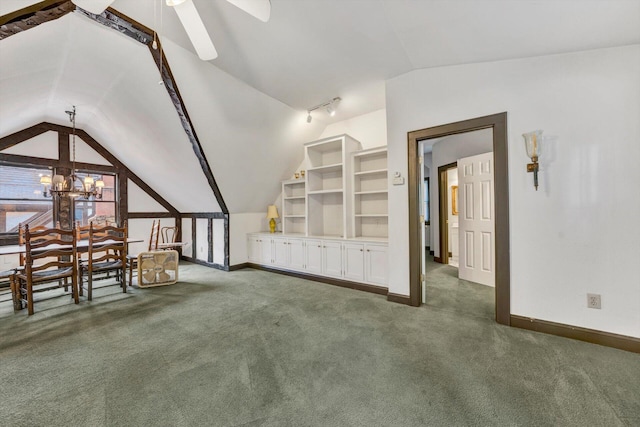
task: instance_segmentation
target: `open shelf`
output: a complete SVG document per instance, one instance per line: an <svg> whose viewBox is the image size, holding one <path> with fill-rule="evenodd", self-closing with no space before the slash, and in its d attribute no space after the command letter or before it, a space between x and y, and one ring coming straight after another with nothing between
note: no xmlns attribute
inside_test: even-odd
<svg viewBox="0 0 640 427"><path fill-rule="evenodd" d="M305 199L306 196L304 195L300 196L288 197L284 197L284 200L292 200Z"/></svg>
<svg viewBox="0 0 640 427"><path fill-rule="evenodd" d="M324 190L310 191L307 193L308 195L323 194L341 193L344 191L341 189L330 189L328 190Z"/></svg>
<svg viewBox="0 0 640 427"><path fill-rule="evenodd" d="M351 237L358 238L388 238L388 183L387 152L386 147L379 147L352 153L352 186L353 192L352 201L352 210L353 214L352 225L353 232Z"/></svg>
<svg viewBox="0 0 640 427"><path fill-rule="evenodd" d="M317 167L310 168L306 171L308 172L323 173L328 173L342 171L343 167L342 163L337 163L339 164L335 164Z"/></svg>
<svg viewBox="0 0 640 427"><path fill-rule="evenodd" d="M386 169L380 169L364 171L355 172L354 174L355 176L370 175L387 175L388 171L388 169L384 168Z"/></svg>
<svg viewBox="0 0 640 427"><path fill-rule="evenodd" d="M362 191L354 192L354 195L358 195L375 194L387 194L388 192L388 190L384 189L386 190L378 190L366 191Z"/></svg>

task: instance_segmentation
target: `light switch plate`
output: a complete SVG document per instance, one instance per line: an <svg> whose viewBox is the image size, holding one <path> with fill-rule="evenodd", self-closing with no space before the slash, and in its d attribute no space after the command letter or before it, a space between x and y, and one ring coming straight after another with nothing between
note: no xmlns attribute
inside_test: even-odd
<svg viewBox="0 0 640 427"><path fill-rule="evenodd" d="M403 185L405 180L404 181L404 177L394 177L393 180L393 185Z"/></svg>

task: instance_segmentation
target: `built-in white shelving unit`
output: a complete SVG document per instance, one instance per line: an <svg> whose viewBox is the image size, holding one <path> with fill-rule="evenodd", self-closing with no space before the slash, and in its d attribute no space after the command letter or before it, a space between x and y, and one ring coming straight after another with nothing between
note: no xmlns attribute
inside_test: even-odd
<svg viewBox="0 0 640 427"><path fill-rule="evenodd" d="M304 144L307 163L306 177L307 181L307 236L317 236L346 238L350 233L350 224L347 220L351 214L351 200L346 197L351 192L351 180L349 179L351 166L348 161L352 152L361 149L361 144L346 134Z"/></svg>
<svg viewBox="0 0 640 427"><path fill-rule="evenodd" d="M350 237L361 238L388 238L388 184L387 151L386 146L353 152L351 158L353 175L352 176L352 196L353 218Z"/></svg>
<svg viewBox="0 0 640 427"><path fill-rule="evenodd" d="M306 207L306 181L304 177L300 179L290 180L282 182L282 199L283 203L282 210L282 225L283 233L288 234L296 234L305 235L307 226Z"/></svg>
<svg viewBox="0 0 640 427"><path fill-rule="evenodd" d="M387 287L388 193L387 152L385 147L363 150L361 143L345 134L305 144L306 172L303 177L282 182L282 233L251 233L247 235L248 260L272 268L359 282L378 287Z"/></svg>

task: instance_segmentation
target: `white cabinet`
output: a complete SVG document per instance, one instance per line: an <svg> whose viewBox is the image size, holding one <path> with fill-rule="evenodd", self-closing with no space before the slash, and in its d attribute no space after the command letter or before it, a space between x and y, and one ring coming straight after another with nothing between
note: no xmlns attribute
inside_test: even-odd
<svg viewBox="0 0 640 427"><path fill-rule="evenodd" d="M356 281L364 281L364 249L365 245L361 243L344 243L344 277L349 280Z"/></svg>
<svg viewBox="0 0 640 427"><path fill-rule="evenodd" d="M322 245L322 274L327 276L336 277L342 277L342 244L338 241L324 241Z"/></svg>
<svg viewBox="0 0 640 427"><path fill-rule="evenodd" d="M388 278L388 254L387 245L379 244L365 244L364 261L365 281L369 283L385 286L387 286Z"/></svg>
<svg viewBox="0 0 640 427"><path fill-rule="evenodd" d="M268 264L272 263L271 250L271 238L266 238L261 235L248 235L247 241L248 257L249 260L257 263Z"/></svg>
<svg viewBox="0 0 640 427"><path fill-rule="evenodd" d="M271 261L274 266L287 267L289 263L288 238L275 237L271 239L272 241L272 254Z"/></svg>
<svg viewBox="0 0 640 427"><path fill-rule="evenodd" d="M301 237L290 237L280 234L272 235L268 233L252 233L247 236L247 248L249 261L258 264L278 269L302 272L320 276L324 276L356 282L366 283L386 287L388 274L387 246L386 242L379 242L343 239L320 239Z"/></svg>
<svg viewBox="0 0 640 427"><path fill-rule="evenodd" d="M317 274L322 274L322 241L315 239L305 239L305 250L304 254L305 258L305 270L310 273Z"/></svg>
<svg viewBox="0 0 640 427"><path fill-rule="evenodd" d="M287 243L288 243L289 262L288 263L289 268L296 270L303 270L305 267L305 243L303 239L293 238L289 238Z"/></svg>

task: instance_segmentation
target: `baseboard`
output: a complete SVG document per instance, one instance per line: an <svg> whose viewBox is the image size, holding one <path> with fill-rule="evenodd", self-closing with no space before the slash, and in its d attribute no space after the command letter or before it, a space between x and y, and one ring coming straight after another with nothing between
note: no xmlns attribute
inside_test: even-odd
<svg viewBox="0 0 640 427"><path fill-rule="evenodd" d="M228 267L219 264L213 263L211 263L190 257L182 256L179 259L196 264L213 268L224 271L230 271Z"/></svg>
<svg viewBox="0 0 640 427"><path fill-rule="evenodd" d="M251 263L246 263L246 267L275 273L314 281L328 284L343 287L367 292L382 295L387 295L388 289L385 287L344 280L310 274L272 268L257 264Z"/></svg>
<svg viewBox="0 0 640 427"><path fill-rule="evenodd" d="M250 266L250 263L246 262L244 263L233 265L229 267L229 271L234 271L242 269L247 268Z"/></svg>
<svg viewBox="0 0 640 427"><path fill-rule="evenodd" d="M411 305L410 302L410 296L402 295L389 292L388 294L387 292L387 299L388 301L407 305Z"/></svg>
<svg viewBox="0 0 640 427"><path fill-rule="evenodd" d="M534 331L560 336L619 349L636 353L640 353L640 338L621 335L590 329L525 317L514 315L510 316L511 326Z"/></svg>

